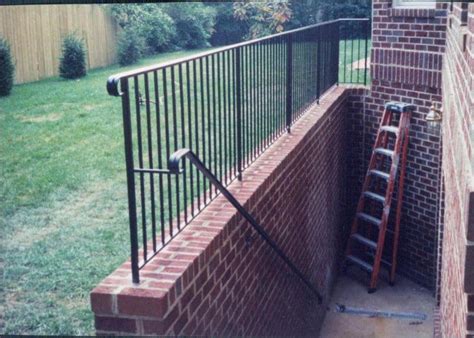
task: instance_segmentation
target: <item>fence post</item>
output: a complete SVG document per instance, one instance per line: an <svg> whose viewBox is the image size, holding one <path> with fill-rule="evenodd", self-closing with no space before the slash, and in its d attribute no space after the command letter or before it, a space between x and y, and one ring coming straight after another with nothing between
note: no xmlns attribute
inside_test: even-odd
<svg viewBox="0 0 474 338"><path fill-rule="evenodd" d="M292 64L293 60L292 53L292 34L287 34L287 50L286 71L287 75L286 82L286 123L287 131L289 134L291 130L292 116Z"/></svg>
<svg viewBox="0 0 474 338"><path fill-rule="evenodd" d="M366 26L365 47L365 56L364 81L364 85L367 85L367 68L368 50L368 43L371 26L370 21L370 19L369 18L366 22L365 20Z"/></svg>
<svg viewBox="0 0 474 338"><path fill-rule="evenodd" d="M122 92L121 94L122 98L123 125L124 135L125 158L126 162L127 185L128 195L129 220L131 251L131 259L132 279L134 283L139 283L138 252L137 222L136 211L136 204L133 157L132 132L130 109L130 102L128 78L123 78L120 83Z"/></svg>
<svg viewBox="0 0 474 338"><path fill-rule="evenodd" d="M235 50L236 54L235 56L236 62L236 103L237 107L236 128L237 136L236 134L237 144L237 160L238 172L237 177L240 182L242 179L242 113L241 90L241 81L242 83L241 74L241 48L237 47Z"/></svg>

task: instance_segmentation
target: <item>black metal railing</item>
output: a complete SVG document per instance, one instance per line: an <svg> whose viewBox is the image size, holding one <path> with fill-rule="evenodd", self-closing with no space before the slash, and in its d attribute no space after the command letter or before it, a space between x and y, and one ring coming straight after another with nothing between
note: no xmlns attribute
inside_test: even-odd
<svg viewBox="0 0 474 338"><path fill-rule="evenodd" d="M293 263L272 238L268 234L260 224L256 220L237 200L224 186L217 178L191 150L183 148L177 151L171 156L168 165L171 174L177 175L185 173L180 167L180 162L186 158L190 161L192 165L204 175L209 181L237 210L247 221L271 248L285 263L290 269L308 288L317 298L320 305L322 302L322 296L318 291L298 268Z"/></svg>
<svg viewBox="0 0 474 338"><path fill-rule="evenodd" d="M110 95L122 97L122 104L131 245L131 259L133 282L139 282L139 270L216 197L218 192L197 168L185 169L182 176L171 175L164 166L173 152L181 148L190 148L225 186L242 177L242 172L279 137L290 130L293 123L331 87L339 83L366 83L366 69L360 70L352 66L356 60L366 60L370 30L369 19L339 19L213 50L188 57L111 76L106 85Z"/></svg>

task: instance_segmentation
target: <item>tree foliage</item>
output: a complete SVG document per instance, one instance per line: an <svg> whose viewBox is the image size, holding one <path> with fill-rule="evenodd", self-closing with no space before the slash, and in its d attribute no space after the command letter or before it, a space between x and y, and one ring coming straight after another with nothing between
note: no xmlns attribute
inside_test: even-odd
<svg viewBox="0 0 474 338"><path fill-rule="evenodd" d="M209 40L214 30L216 12L212 7L206 6L199 2L183 2L185 3L162 4L164 11L170 16L174 23L176 28L176 32L174 45L180 48L185 48L189 49L209 46Z"/></svg>
<svg viewBox="0 0 474 338"><path fill-rule="evenodd" d="M119 64L122 66L130 65L138 62L142 54L143 49L143 40L135 30L126 28L119 33L118 40L118 52L117 50Z"/></svg>
<svg viewBox="0 0 474 338"><path fill-rule="evenodd" d="M248 25L244 21L237 19L234 15L233 2L212 2L205 4L210 7L211 7L215 10L216 14L215 24L213 32L209 42L214 46L234 44L235 43L241 42L248 33Z"/></svg>
<svg viewBox="0 0 474 338"><path fill-rule="evenodd" d="M10 94L13 85L14 79L14 74L15 68L13 62L9 43L4 39L0 37L0 96L6 96Z"/></svg>
<svg viewBox="0 0 474 338"><path fill-rule="evenodd" d="M247 22L249 29L246 38L255 38L271 34L280 32L284 30L284 25L288 22L292 15L288 1L282 0L281 1L265 2L238 2L234 3L234 16L240 20Z"/></svg>

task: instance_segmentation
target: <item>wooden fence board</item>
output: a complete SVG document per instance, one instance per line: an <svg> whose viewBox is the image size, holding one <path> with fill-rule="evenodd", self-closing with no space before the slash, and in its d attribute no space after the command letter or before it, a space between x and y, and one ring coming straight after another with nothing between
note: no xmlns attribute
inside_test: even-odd
<svg viewBox="0 0 474 338"><path fill-rule="evenodd" d="M70 33L76 33L83 38L87 49L86 63L89 69L106 66L116 62L116 46L118 27L115 21L103 6L99 5L34 5L30 6L8 6L0 7L0 36L5 38L10 44L16 67L15 84L36 81L44 78L58 75L59 61L61 54L61 44L65 36Z"/></svg>

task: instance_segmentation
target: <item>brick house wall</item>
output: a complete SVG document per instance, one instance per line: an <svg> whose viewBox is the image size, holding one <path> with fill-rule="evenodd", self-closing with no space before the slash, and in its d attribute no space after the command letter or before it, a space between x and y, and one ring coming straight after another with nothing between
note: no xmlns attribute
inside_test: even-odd
<svg viewBox="0 0 474 338"><path fill-rule="evenodd" d="M440 135L429 131L424 120L432 102L442 103L442 58L445 48L447 17L447 4L439 3L433 9L404 9L394 7L391 0L373 0L373 9L371 67L371 87L364 101L362 110L353 110L349 118L353 121L364 121L360 138L363 143L362 149L371 149L373 145L385 102L392 100L410 103L417 106L411 121L410 138L401 225L400 242L398 258L398 272L434 291L436 283L437 259L437 242L440 219L439 208L441 201L441 147L442 141ZM365 173L371 152L363 151L358 154L363 169L358 171ZM360 186L362 176L354 181L354 186ZM351 210L354 210L354 197Z"/></svg>
<svg viewBox="0 0 474 338"><path fill-rule="evenodd" d="M473 153L474 135L473 123L474 105L474 4L455 2L449 8L446 50L443 62L443 118L442 127L443 149L443 171L445 195L445 205L440 299L440 329L442 337L474 337L474 184L473 169L474 157Z"/></svg>
<svg viewBox="0 0 474 338"><path fill-rule="evenodd" d="M343 227L348 225L345 211L347 166L345 152L346 147L347 101L352 89L337 86L295 124L291 133L282 137L244 172L244 180L231 185L230 190L263 225L269 233L324 296L323 305L318 305L314 296L291 272L222 196L218 197L142 270L140 285L132 285L129 263L125 263L93 290L91 297L97 334L237 335L242 336L281 335L317 335L323 320L330 294L341 260Z"/></svg>

